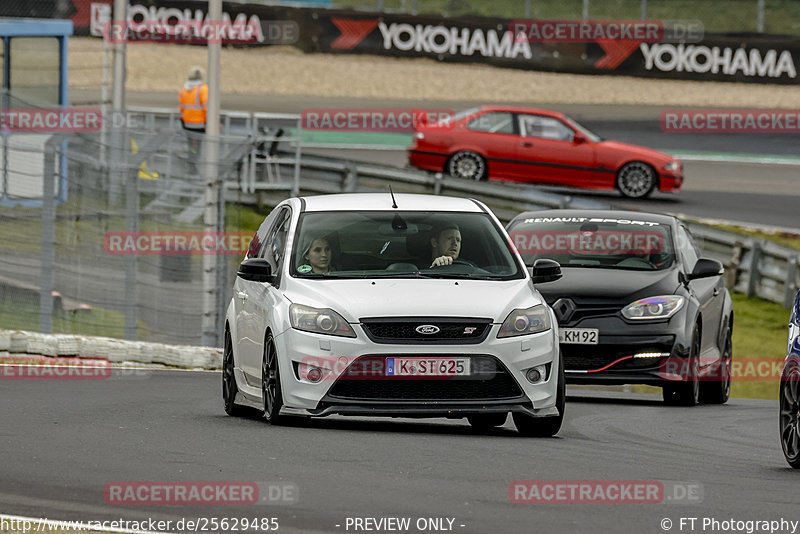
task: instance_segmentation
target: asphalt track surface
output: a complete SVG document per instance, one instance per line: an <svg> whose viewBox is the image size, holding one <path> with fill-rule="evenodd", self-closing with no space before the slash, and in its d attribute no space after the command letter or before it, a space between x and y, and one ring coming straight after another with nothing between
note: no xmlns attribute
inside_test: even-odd
<svg viewBox="0 0 800 534"><path fill-rule="evenodd" d="M699 158L740 158L734 161L685 161L685 181L681 192L676 195L655 192L650 199L630 201L624 199L614 192L595 192L573 189L546 187L541 189L600 201L620 208L680 214L701 218L720 219L780 228L800 233L800 217L798 211L800 194L800 134L715 134L693 133L670 134L660 131L659 115L666 108L647 106L594 105L572 105L531 102L526 105L565 112L602 137L651 147L671 152L700 154ZM259 95L223 95L221 109L289 113L300 113L306 109L416 108L459 111L489 102L439 100L418 102L409 100L337 98L309 96ZM406 155L404 150L341 150L309 149L309 152L362 161L377 162L402 167L406 165ZM172 93L128 93L128 104L133 106L176 107L176 95ZM777 158L793 164L765 163Z"/></svg>
<svg viewBox="0 0 800 534"><path fill-rule="evenodd" d="M509 418L505 426L486 434L475 434L464 419L369 419L332 417L288 427L270 427L258 415L236 419L223 414L219 373L170 371L124 372L103 380L0 380L0 439L3 445L0 484L0 510L8 514L55 519L91 521L122 519L133 521L209 517L273 517L279 519L280 532L356 532L344 528L347 517L411 517L454 517L454 532L487 534L548 533L659 533L664 517L673 521L672 532L679 532L680 517L699 517L716 520L800 520L796 498L799 473L786 466L778 442L777 401L733 399L723 406L665 407L656 396L569 389L565 424L556 438L524 438L517 435ZM293 505L202 506L122 506L105 504L104 485L123 481L231 481L278 482L296 486L299 500ZM512 504L509 499L509 485L516 480L674 481L685 485L699 485L701 502L687 504L668 499L659 504Z"/></svg>

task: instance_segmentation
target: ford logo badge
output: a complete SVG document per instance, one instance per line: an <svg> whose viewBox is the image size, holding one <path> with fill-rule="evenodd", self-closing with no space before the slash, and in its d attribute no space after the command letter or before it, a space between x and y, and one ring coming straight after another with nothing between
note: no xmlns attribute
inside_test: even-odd
<svg viewBox="0 0 800 534"><path fill-rule="evenodd" d="M440 332L440 328L434 325L420 325L415 329L418 333L426 335L431 335Z"/></svg>

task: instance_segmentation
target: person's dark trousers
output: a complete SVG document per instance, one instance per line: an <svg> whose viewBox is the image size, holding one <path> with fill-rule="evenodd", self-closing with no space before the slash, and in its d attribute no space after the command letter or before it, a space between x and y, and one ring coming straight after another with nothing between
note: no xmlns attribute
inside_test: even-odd
<svg viewBox="0 0 800 534"><path fill-rule="evenodd" d="M188 152L187 162L190 172L194 173L198 173L197 164L201 151L203 138L205 133L205 127L201 128L188 128L183 121L181 121L183 129L187 136Z"/></svg>

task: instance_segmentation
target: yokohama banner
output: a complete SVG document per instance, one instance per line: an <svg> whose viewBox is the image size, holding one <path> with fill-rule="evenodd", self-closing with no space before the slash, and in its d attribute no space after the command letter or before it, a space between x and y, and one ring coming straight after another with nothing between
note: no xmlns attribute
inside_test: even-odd
<svg viewBox="0 0 800 534"><path fill-rule="evenodd" d="M800 38L789 36L767 36L755 34L704 34L698 21L602 21L522 21L496 18L419 16L400 14L367 14L355 11L246 4L235 2L223 2L223 21L208 21L206 1L130 0L129 23L152 25L159 31L165 26L220 24L254 29L252 40L231 42L236 46L262 46L274 44L292 44L308 52L376 54L400 57L427 57L442 61L475 62L524 69L591 74L614 74L658 78L796 84L800 57ZM72 18L76 35L93 35L101 37L111 21L111 0L67 0L53 3L36 2L0 2L0 16L32 16L46 18Z"/></svg>
<svg viewBox="0 0 800 534"><path fill-rule="evenodd" d="M363 53L410 57L429 57L444 61L463 61L487 63L506 67L588 74L614 74L661 78L795 84L800 60L800 39L764 36L707 34L696 42L658 42L651 38L578 42L559 41L553 37L548 43L540 39L527 39L524 33L515 35L509 20L504 19L415 17L402 15L366 16L344 16L328 13L319 16L317 49L324 52L345 53ZM553 21L564 24L570 21ZM579 26L579 21L569 24Z"/></svg>

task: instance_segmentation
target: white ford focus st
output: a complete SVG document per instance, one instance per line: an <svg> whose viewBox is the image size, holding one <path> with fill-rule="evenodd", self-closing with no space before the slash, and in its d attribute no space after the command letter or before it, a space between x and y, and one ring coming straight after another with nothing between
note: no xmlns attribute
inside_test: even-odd
<svg viewBox="0 0 800 534"><path fill-rule="evenodd" d="M239 414L243 405L264 410L267 421L275 425L289 416L319 416L334 415L467 418L474 427L482 429L503 425L510 411L518 430L525 435L551 436L560 430L564 411L564 370L560 359L556 318L532 284L560 278L559 264L543 259L529 273L498 220L485 205L472 199L389 193L349 194L287 199L277 206L260 226L239 269L226 319L223 377L223 398L227 414Z"/></svg>

